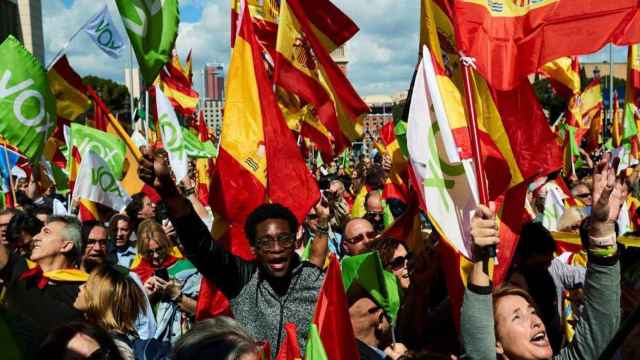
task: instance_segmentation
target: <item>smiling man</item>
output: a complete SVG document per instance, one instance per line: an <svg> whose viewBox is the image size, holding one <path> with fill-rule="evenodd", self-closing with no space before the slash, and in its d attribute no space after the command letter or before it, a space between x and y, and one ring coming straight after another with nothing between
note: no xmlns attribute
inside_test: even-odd
<svg viewBox="0 0 640 360"><path fill-rule="evenodd" d="M144 159L138 169L140 178L148 184L153 185L167 205L170 219L174 226L184 248L183 254L192 262L203 276L214 282L229 300L234 316L249 332L255 339L269 341L274 359L285 336L284 327L285 323L294 323L303 349L323 278L322 266L327 249L329 211L320 211L316 236L312 244L310 261L302 261L295 252L295 236L299 222L290 210L280 204L263 204L252 211L246 221L244 229L256 259L252 261L246 261L226 251L222 245L212 241L210 232L195 212L190 202L180 195L170 175L167 159L143 148Z"/></svg>
<svg viewBox="0 0 640 360"><path fill-rule="evenodd" d="M87 274L74 268L73 264L77 262L80 254L81 233L78 221L72 217L55 216L50 218L48 222L37 235L33 237L30 263L23 257L9 251L4 245L0 245L0 276L7 285L5 302L8 312L12 315L10 327L14 330L16 338L23 342L23 350L27 352L37 348L47 333L53 328L69 321L82 319L82 314L72 307L78 292L80 284L88 278Z"/></svg>

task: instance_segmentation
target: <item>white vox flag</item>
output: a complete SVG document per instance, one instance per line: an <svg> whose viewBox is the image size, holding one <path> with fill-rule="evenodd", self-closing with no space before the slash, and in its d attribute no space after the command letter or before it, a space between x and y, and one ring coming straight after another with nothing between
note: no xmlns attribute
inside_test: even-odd
<svg viewBox="0 0 640 360"><path fill-rule="evenodd" d="M473 213L478 203L476 180L471 160L461 160L450 128L429 49L424 47L422 60L417 71L410 107L407 132L407 143L410 159L428 216L438 231L459 253L468 258L472 256L472 240L468 231Z"/></svg>
<svg viewBox="0 0 640 360"><path fill-rule="evenodd" d="M111 170L107 162L92 151L89 151L83 155L73 193L73 198L78 199L83 198L104 205L117 211L121 211L127 206L131 199Z"/></svg>
<svg viewBox="0 0 640 360"><path fill-rule="evenodd" d="M169 101L156 84L156 94L157 110L162 138L165 148L169 155L169 160L177 182L178 182L188 175L188 162L185 142L180 125L177 119L174 109Z"/></svg>
<svg viewBox="0 0 640 360"><path fill-rule="evenodd" d="M559 221L565 211L564 200L567 197L555 182L550 182L544 185L544 190L546 190L542 223L549 231L557 231L558 229Z"/></svg>
<svg viewBox="0 0 640 360"><path fill-rule="evenodd" d="M116 59L120 57L124 44L123 39L113 22L106 4L105 4L101 11L92 17L85 25L83 29L86 34L90 37L99 48L109 56Z"/></svg>

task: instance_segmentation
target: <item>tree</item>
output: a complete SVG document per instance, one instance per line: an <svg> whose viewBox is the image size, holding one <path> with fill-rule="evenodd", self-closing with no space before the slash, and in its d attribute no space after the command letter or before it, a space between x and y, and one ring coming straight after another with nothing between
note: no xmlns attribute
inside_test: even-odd
<svg viewBox="0 0 640 360"><path fill-rule="evenodd" d="M114 113L120 113L129 112L129 93L127 87L111 80L90 75L83 77L83 83L86 85L90 85L102 99L109 109Z"/></svg>

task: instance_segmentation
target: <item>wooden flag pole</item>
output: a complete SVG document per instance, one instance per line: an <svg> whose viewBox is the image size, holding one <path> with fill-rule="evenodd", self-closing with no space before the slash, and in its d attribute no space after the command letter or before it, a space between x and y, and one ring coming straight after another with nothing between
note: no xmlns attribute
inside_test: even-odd
<svg viewBox="0 0 640 360"><path fill-rule="evenodd" d="M465 105L468 116L468 128L473 157L473 161L478 185L479 200L482 205L488 206L489 202L487 178L484 170L478 137L477 122L477 116L474 105L473 100L474 93L471 84L471 74L473 63L462 58L461 61L463 72L463 77L465 96ZM496 251L495 246L487 247L487 253L491 258L496 256ZM485 270L488 274L488 263L485 262Z"/></svg>

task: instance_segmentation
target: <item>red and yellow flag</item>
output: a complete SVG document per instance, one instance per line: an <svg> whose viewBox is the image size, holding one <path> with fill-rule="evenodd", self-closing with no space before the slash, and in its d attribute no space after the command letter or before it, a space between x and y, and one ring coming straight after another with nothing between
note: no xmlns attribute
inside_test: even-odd
<svg viewBox="0 0 640 360"><path fill-rule="evenodd" d="M580 73L579 75L580 67L578 57L573 56L571 57L563 57L552 61L543 65L540 72L549 77L554 88L561 96L567 98L580 93L581 86Z"/></svg>
<svg viewBox="0 0 640 360"><path fill-rule="evenodd" d="M87 90L80 77L71 67L65 54L58 59L48 72L47 76L51 90L56 99L57 115L57 126L45 145L43 153L46 159L61 168L66 168L66 160L59 148L66 143L65 142L63 131L63 127L73 121L79 116L87 111L92 104L86 94Z"/></svg>
<svg viewBox="0 0 640 360"><path fill-rule="evenodd" d="M613 114L612 133L613 143L616 148L620 146L622 142L624 124L623 123L623 117L624 113L622 109L620 109L619 105L619 101L617 91L614 94L613 110Z"/></svg>
<svg viewBox="0 0 640 360"><path fill-rule="evenodd" d="M195 113L199 98L199 94L191 88L191 80L186 76L181 67L177 67L172 63L167 63L161 70L159 76L159 84L160 88L170 101L176 112L184 116L191 116Z"/></svg>
<svg viewBox="0 0 640 360"><path fill-rule="evenodd" d="M619 45L640 43L640 3L636 0L596 1L549 0L529 1L516 1L454 0L456 26L460 50L468 56L475 58L479 72L484 76L492 87L501 90L513 89L544 64L559 57L587 54L596 52L609 42Z"/></svg>
<svg viewBox="0 0 640 360"><path fill-rule="evenodd" d="M231 252L244 258L253 258L243 231L244 222L249 213L267 200L287 206L301 222L319 197L319 190L298 149L293 135L287 126L277 104L271 84L263 64L263 51L255 35L253 22L246 7L229 66L229 80L224 112L225 116L221 136L216 171L213 177L210 202L212 207L229 225L226 238L229 243ZM292 192L298 196L292 197Z"/></svg>
<svg viewBox="0 0 640 360"><path fill-rule="evenodd" d="M640 107L640 45L637 44L628 46L628 62L627 79L625 99L625 103L632 103L639 107Z"/></svg>
<svg viewBox="0 0 640 360"><path fill-rule="evenodd" d="M395 126L393 122L389 122L380 129L380 137L381 143L376 143L379 151L383 154L388 155L391 159L391 169L385 183L383 190L383 198L387 199L392 198L401 199L404 203L408 202L407 172L408 161L404 156L396 137L395 130Z"/></svg>
<svg viewBox="0 0 640 360"><path fill-rule="evenodd" d="M352 141L362 137L362 118L369 111L368 107L356 92L344 74L330 56L328 51L314 30L314 25L308 17L307 7L299 0L281 1L276 57L275 82L284 89L298 96L303 100L313 106L314 114L333 137L333 154L340 154Z"/></svg>
<svg viewBox="0 0 640 360"><path fill-rule="evenodd" d="M490 86L479 76L472 76L473 99L478 123L478 134L482 158L489 187L489 197L496 201L500 226L500 243L498 251L498 262L493 271L494 284L500 284L506 277L517 243L524 212L524 201L528 182L540 175L545 175L562 167L562 150L550 128L540 105L529 82L524 80L511 90L502 91ZM472 157L466 118L462 109L462 78L460 62L451 12L446 1L438 0L424 0L422 14L428 17L422 19L422 39L433 51L438 83L442 94L446 112L456 143L462 149L461 158ZM470 269L471 263L444 242L441 242L447 269L455 269L459 271L446 271L455 319L458 319L464 286ZM528 109L523 113L522 108Z"/></svg>

